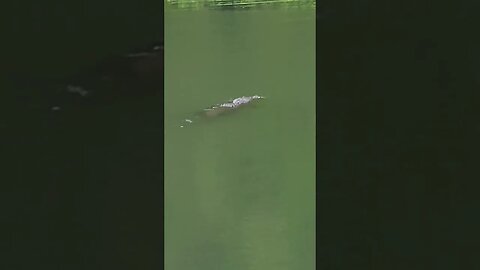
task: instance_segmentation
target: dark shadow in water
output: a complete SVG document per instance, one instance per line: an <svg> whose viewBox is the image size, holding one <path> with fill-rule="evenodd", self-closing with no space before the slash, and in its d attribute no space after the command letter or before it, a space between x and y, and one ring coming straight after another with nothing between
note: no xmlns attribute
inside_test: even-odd
<svg viewBox="0 0 480 270"><path fill-rule="evenodd" d="M17 73L9 77L2 94L12 102L4 102L3 108L9 117L1 123L3 141L8 143L0 150L9 159L1 178L15 182L13 197L5 197L12 202L12 210L7 212L7 224L16 228L11 234L13 257L29 258L6 268L24 269L16 266L30 263L30 258L39 267L63 268L75 265L72 269L103 269L117 266L133 265L148 269L158 268L161 264L158 257L161 252L161 221L163 140L162 121L163 67L163 43L151 46L146 49L107 58L75 75L61 78L50 78Z"/></svg>
<svg viewBox="0 0 480 270"><path fill-rule="evenodd" d="M40 110L41 106L52 111L59 111L77 109L84 109L97 106L109 106L118 102L131 102L161 95L163 87L163 66L164 52L163 41L152 45L142 50L138 50L123 54L107 57L98 63L94 63L77 74L62 78L31 78L27 75L17 73L13 78L13 88L22 89L25 93L24 98L33 102Z"/></svg>

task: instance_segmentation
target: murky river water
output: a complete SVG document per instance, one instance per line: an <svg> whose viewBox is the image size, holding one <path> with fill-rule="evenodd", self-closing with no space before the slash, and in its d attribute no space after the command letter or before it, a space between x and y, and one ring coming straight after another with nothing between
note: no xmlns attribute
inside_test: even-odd
<svg viewBox="0 0 480 270"><path fill-rule="evenodd" d="M262 269L313 269L315 253L315 15L312 9L186 10L167 9L165 15L165 210L165 270ZM254 107L208 121L181 127L183 120L205 107L243 95L261 95L267 98Z"/></svg>

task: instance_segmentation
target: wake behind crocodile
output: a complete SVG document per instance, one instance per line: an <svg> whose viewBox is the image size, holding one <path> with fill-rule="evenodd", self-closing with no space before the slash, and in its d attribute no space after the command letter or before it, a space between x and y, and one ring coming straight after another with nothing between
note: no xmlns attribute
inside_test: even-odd
<svg viewBox="0 0 480 270"><path fill-rule="evenodd" d="M253 105L257 100L266 99L262 96L255 95L253 96L244 96L233 99L231 99L226 102L213 105L198 112L191 117L184 120L180 127L182 128L190 124L201 121L215 118L226 115L233 112L245 107Z"/></svg>

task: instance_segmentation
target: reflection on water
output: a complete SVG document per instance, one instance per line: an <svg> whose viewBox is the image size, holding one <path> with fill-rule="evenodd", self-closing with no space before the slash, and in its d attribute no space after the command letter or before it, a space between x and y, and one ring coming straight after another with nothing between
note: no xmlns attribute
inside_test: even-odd
<svg viewBox="0 0 480 270"><path fill-rule="evenodd" d="M182 10L168 9L166 13L166 30L165 117L165 265L167 270L210 269L314 269L314 264L315 128L314 10L275 10L271 9L242 11L200 10ZM191 114L222 100L256 94L268 97L257 106L182 128L178 125Z"/></svg>

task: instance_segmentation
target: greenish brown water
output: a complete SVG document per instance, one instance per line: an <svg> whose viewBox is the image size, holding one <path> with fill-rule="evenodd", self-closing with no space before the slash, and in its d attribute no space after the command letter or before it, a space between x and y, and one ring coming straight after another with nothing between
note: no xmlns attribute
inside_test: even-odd
<svg viewBox="0 0 480 270"><path fill-rule="evenodd" d="M167 9L165 13L165 253L165 270L260 269L314 269L315 256L315 14L313 9L185 10ZM254 107L210 121L196 123L182 128L183 120L205 107L244 95L262 95L268 99Z"/></svg>

